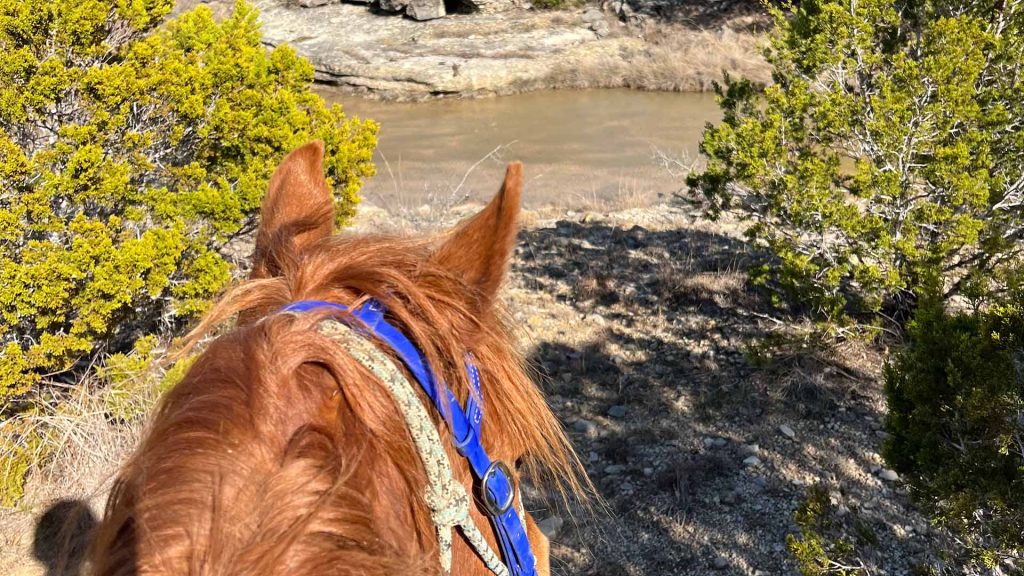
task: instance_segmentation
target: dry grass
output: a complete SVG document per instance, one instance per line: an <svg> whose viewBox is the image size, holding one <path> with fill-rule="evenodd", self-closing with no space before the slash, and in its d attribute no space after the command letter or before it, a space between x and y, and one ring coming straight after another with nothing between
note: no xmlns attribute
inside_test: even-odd
<svg viewBox="0 0 1024 576"><path fill-rule="evenodd" d="M669 285L674 287L670 297L683 302L712 302L723 308L749 304L742 300L749 300L752 295L748 293L747 279L746 275L738 271L723 271L721 272L701 272L683 277L677 277L675 283Z"/></svg>
<svg viewBox="0 0 1024 576"><path fill-rule="evenodd" d="M578 192L564 192L562 197L553 200L552 205L564 211L608 213L643 209L657 203L658 197L657 186L651 185L647 179L630 176L617 176L611 175L610 178L615 178L615 190L601 189L597 180L580 184Z"/></svg>
<svg viewBox="0 0 1024 576"><path fill-rule="evenodd" d="M118 466L138 440L142 426L141 421L114 421L109 412L112 390L99 384L94 376L66 389L59 399L38 399L36 411L19 414L6 422L25 436L39 438L31 453L20 455L40 464L31 468L26 481L25 494L15 508L0 508L0 574L43 574L43 566L26 561L31 558L43 559L54 556L55 551L46 549L57 544L47 540L44 532L47 528L40 519L46 516L54 517L55 503L84 505L92 511L91 517L98 517ZM120 396L115 400L123 406L127 400L144 412L156 402L154 387L139 386L131 399ZM14 454L0 454L6 457Z"/></svg>

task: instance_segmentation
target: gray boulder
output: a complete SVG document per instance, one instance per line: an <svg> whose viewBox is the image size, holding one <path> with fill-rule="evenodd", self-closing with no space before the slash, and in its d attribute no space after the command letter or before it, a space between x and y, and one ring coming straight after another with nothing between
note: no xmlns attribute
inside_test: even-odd
<svg viewBox="0 0 1024 576"><path fill-rule="evenodd" d="M403 12L411 18L420 21L440 18L446 15L444 0L378 0L380 9L388 12L397 13Z"/></svg>
<svg viewBox="0 0 1024 576"><path fill-rule="evenodd" d="M447 13L443 0L378 0L378 4L381 10L394 13L403 13L416 20L426 20L444 17ZM524 6L524 0L459 0L466 11L488 14L503 12ZM345 1L368 2L373 0L347 0ZM328 1L326 0L309 0L313 1Z"/></svg>
<svg viewBox="0 0 1024 576"><path fill-rule="evenodd" d="M405 11L407 15L416 20L427 20L440 18L446 15L444 0L409 0L409 3L405 6Z"/></svg>
<svg viewBox="0 0 1024 576"><path fill-rule="evenodd" d="M591 24L596 23L594 22L604 21L604 15L601 11L597 9L592 8L587 10L582 14L581 18L584 23Z"/></svg>
<svg viewBox="0 0 1024 576"><path fill-rule="evenodd" d="M405 0L379 0L379 8L384 11L398 13L403 11L409 3Z"/></svg>

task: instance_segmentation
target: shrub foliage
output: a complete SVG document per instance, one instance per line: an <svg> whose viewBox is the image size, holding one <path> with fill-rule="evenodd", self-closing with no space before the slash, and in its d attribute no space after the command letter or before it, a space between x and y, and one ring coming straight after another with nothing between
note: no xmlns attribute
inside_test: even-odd
<svg viewBox="0 0 1024 576"><path fill-rule="evenodd" d="M1020 72L1024 59L1024 9L1019 2L945 2L805 0L786 11L773 9L775 28L765 54L773 69L774 83L761 92L745 80L728 80L718 91L724 119L706 130L701 149L708 159L706 170L689 176L689 199L705 204L709 217L732 211L748 222L747 235L774 256L773 264L754 269L754 281L771 283L833 324L884 310L902 324L915 306L915 291L926 277L945 276L944 297L963 295L980 298L1002 291L1015 274L1024 228L1021 208L1024 201L1024 91Z"/></svg>
<svg viewBox="0 0 1024 576"><path fill-rule="evenodd" d="M932 296L923 300L909 329L913 344L893 358L884 371L889 409L887 428L891 435L884 447L884 455L891 466L907 479L938 521L960 533L973 548L992 557L994 551L1024 548L1024 431L1024 309L1019 298L1014 306L997 307L986 313L948 315L944 311L939 297Z"/></svg>
<svg viewBox="0 0 1024 576"><path fill-rule="evenodd" d="M377 129L374 123L346 118L339 107L328 108L310 89L313 68L286 46L267 51L261 44L256 10L241 0L230 17L218 23L204 6L165 23L174 0L0 0L0 407L24 395L43 380L108 352L126 349L142 335L165 332L204 310L205 302L230 279L230 268L220 250L229 240L250 231L273 166L285 151L315 137L327 145L326 170L336 190L342 220L353 213L362 179L373 174L371 159Z"/></svg>
<svg viewBox="0 0 1024 576"><path fill-rule="evenodd" d="M859 518L855 518L856 526L860 528L856 541L845 535L845 527L837 519L836 506L832 503L827 489L819 484L809 487L805 499L794 513L794 519L799 528L799 533L789 533L786 538L787 547L797 562L802 576L822 576L828 574L836 574L840 576L853 576L869 572L858 556L857 544L870 544L875 538L873 533Z"/></svg>

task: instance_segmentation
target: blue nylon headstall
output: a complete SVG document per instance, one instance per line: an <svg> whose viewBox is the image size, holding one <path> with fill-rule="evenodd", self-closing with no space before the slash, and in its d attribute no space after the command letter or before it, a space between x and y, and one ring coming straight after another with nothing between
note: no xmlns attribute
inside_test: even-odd
<svg viewBox="0 0 1024 576"><path fill-rule="evenodd" d="M481 442L481 427L483 416L483 394L478 370L469 357L466 361L466 368L473 391L469 396L464 410L450 389L443 382L438 383L419 349L395 327L385 319L386 307L378 301L372 299L353 309L333 302L311 300L295 302L283 307L280 312L302 313L324 308L331 308L349 313L338 317L341 322L353 317L360 322L366 334L373 336L389 346L413 376L445 420L452 435L454 446L467 461L479 486L483 507L491 522L499 542L504 562L512 576L536 576L535 560L522 520L513 506L515 491L510 471L504 462L490 459Z"/></svg>

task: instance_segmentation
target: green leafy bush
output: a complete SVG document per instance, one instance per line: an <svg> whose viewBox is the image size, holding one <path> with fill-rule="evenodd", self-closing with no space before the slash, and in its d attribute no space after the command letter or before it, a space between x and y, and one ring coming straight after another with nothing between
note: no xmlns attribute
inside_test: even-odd
<svg viewBox="0 0 1024 576"><path fill-rule="evenodd" d="M271 171L285 151L316 137L326 142L326 173L336 190L341 221L352 215L362 179L374 173L371 158L376 139L376 124L346 118L339 107L328 108L310 89L313 68L286 46L267 51L261 44L256 10L239 0L232 16L218 23L205 6L164 23L174 0L0 0L0 411L10 412L17 401L41 382L108 353L129 349L141 335L168 333L204 310L208 299L230 280L230 268L220 250L229 240L251 231Z"/></svg>
<svg viewBox="0 0 1024 576"><path fill-rule="evenodd" d="M748 81L729 79L718 90L724 121L706 130L701 148L708 161L706 169L688 178L690 200L704 205L709 218L731 211L746 221L748 238L772 254L772 262L754 269L753 281L773 285L835 327L851 320L874 322L879 311L902 325L915 307L915 291L927 276L941 275L947 280L942 296L965 295L980 299L1002 291L1015 275L1024 235L1024 130L1024 94L1017 71L1024 62L1024 10L1019 3L950 1L940 2L805 0L785 11L773 8L775 28L765 53L773 69L774 84L760 91Z"/></svg>
<svg viewBox="0 0 1024 576"><path fill-rule="evenodd" d="M852 514L852 530L855 534L852 538L845 533L851 528L838 520L836 506L832 501L826 488L819 485L808 487L805 499L794 513L794 519L800 530L799 534L789 534L786 539L787 547L796 560L803 576L821 576L827 574L846 576L870 573L859 556L860 548L877 544L877 538L872 530L856 514Z"/></svg>
<svg viewBox="0 0 1024 576"><path fill-rule="evenodd" d="M181 381L197 356L191 356L182 359L170 366L165 366L166 353L155 336L148 335L138 339L130 352L116 353L106 358L103 365L96 374L105 387L102 396L106 414L111 421L124 422L137 421L145 417L156 403L160 396Z"/></svg>
<svg viewBox="0 0 1024 576"><path fill-rule="evenodd" d="M24 493L24 479L30 467L35 463L35 459L42 443L41 437L33 431L27 433L19 427L18 423L11 421L0 421L0 506L7 507L14 506Z"/></svg>
<svg viewBox="0 0 1024 576"><path fill-rule="evenodd" d="M892 358L884 371L889 408L887 428L891 435L884 445L884 455L890 466L908 481L921 501L934 515L937 521L955 530L970 547L983 554L1024 548L1024 371L1024 311L1018 298L1013 306L998 307L986 313L948 315L938 296L925 297L909 328L912 345Z"/></svg>

